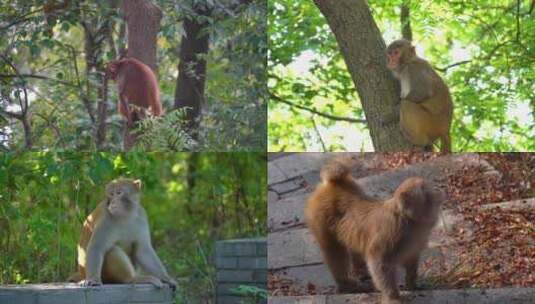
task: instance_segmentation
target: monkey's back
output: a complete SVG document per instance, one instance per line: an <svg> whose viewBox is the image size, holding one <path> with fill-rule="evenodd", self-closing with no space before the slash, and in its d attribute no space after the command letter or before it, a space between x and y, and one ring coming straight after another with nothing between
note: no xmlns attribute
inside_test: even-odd
<svg viewBox="0 0 535 304"><path fill-rule="evenodd" d="M128 100L132 103L138 106L148 108L150 107L154 115L159 116L162 114L162 108L160 100L158 83L154 73L149 66L134 58L122 59L118 74L118 76L124 78L125 83L136 84L134 85L126 86L127 94L129 96L139 96L139 100Z"/></svg>
<svg viewBox="0 0 535 304"><path fill-rule="evenodd" d="M352 245L361 243L368 238L368 231L366 227L369 223L369 215L374 213L381 206L381 202L372 199L362 192L362 190L351 180L343 180L336 182L325 182L317 186L315 190L308 200L305 211L305 215L309 228L314 231L318 227L327 227L332 233L337 235L340 242L349 247L353 247Z"/></svg>

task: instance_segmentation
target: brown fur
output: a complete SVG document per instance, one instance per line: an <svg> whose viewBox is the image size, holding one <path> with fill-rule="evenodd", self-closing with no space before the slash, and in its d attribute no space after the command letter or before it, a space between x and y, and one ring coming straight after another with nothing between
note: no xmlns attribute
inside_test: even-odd
<svg viewBox="0 0 535 304"><path fill-rule="evenodd" d="M387 49L388 67L400 82L402 87L400 113L400 126L404 134L410 142L417 146L432 150L432 144L438 139L442 141L441 152L451 152L451 142L450 131L453 113L453 105L449 89L443 80L434 70L428 62L416 55L414 48L408 40L400 39L390 44Z"/></svg>
<svg viewBox="0 0 535 304"><path fill-rule="evenodd" d="M336 159L326 165L321 172L322 181L308 200L305 213L308 226L320 246L325 262L331 271L341 293L360 291L355 281L349 278L349 266L353 262L354 271L362 273L363 264L367 266L375 286L382 294L384 303L400 303L399 291L395 279L396 265L402 265L407 269L406 286L412 290L415 286L419 254L426 246L430 232L437 220L439 208L443 199L442 194L431 187L424 179L417 177L408 178L399 186L391 198L383 201L370 198L353 179L348 166L342 161Z"/></svg>
<svg viewBox="0 0 535 304"><path fill-rule="evenodd" d="M119 97L118 107L119 111L127 120L129 124L133 124L133 117L144 117L144 113L139 113L134 109L134 116L129 108L130 103L145 110L149 108L153 115L160 116L163 114L163 109L160 101L158 84L153 71L146 65L140 61L134 58L124 58L124 59L113 61L107 64L106 74L109 78L117 81Z"/></svg>

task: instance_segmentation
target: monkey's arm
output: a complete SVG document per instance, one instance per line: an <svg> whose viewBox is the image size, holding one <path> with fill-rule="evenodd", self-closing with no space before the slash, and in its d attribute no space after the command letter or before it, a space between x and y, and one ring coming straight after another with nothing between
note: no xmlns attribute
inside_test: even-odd
<svg viewBox="0 0 535 304"><path fill-rule="evenodd" d="M169 284L173 287L176 287L176 283L168 274L166 270L153 248L150 242L150 237L149 239L141 241L138 245L135 255L136 256L136 260L144 271L159 278L164 282Z"/></svg>
<svg viewBox="0 0 535 304"><path fill-rule="evenodd" d="M97 224L86 249L87 253L86 278L82 285L88 286L95 285L99 285L102 283L101 278L101 273L104 257L105 252L110 248L110 243L111 235L110 237L111 231L106 231L102 228L106 225L105 220L103 220Z"/></svg>
<svg viewBox="0 0 535 304"><path fill-rule="evenodd" d="M432 75L428 74L427 67L420 64L409 64L407 67L406 75L405 75L408 80L405 84L403 80L401 82L402 90L401 94L401 98L411 101L411 102L420 103L428 99L433 96L433 90Z"/></svg>
<svg viewBox="0 0 535 304"><path fill-rule="evenodd" d="M129 108L128 100L125 93L120 93L119 100L119 112L123 114L125 117L127 121L128 126L131 126L132 124L132 119L131 114Z"/></svg>

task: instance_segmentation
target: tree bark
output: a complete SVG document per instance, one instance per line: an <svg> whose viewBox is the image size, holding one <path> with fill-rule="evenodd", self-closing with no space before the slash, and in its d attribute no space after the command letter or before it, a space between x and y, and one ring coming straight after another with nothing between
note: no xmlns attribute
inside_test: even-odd
<svg viewBox="0 0 535 304"><path fill-rule="evenodd" d="M157 73L157 49L156 47L157 37L160 27L160 22L163 16L161 9L149 0L124 0L121 6L127 26L128 56L133 57L141 61L151 67Z"/></svg>
<svg viewBox="0 0 535 304"><path fill-rule="evenodd" d="M358 93L367 120L371 138L376 152L407 150L412 146L403 136L399 127L399 85L390 72L386 67L386 47L379 30L372 16L366 0L314 0L315 4L321 11L335 36Z"/></svg>
<svg viewBox="0 0 535 304"><path fill-rule="evenodd" d="M160 28L160 22L163 16L161 9L149 0L124 0L121 6L127 26L128 56L138 59L149 66L157 74L156 51L157 34ZM126 151L130 150L136 143L138 135L135 128L129 128L125 121L124 126L123 149Z"/></svg>
<svg viewBox="0 0 535 304"><path fill-rule="evenodd" d="M104 147L106 136L106 128L107 124L106 122L108 114L108 79L104 75L104 71L105 67L103 65L99 65L100 74L99 72L101 82L102 84L98 96L99 101L97 107L97 119L96 140L96 144L97 150L102 150ZM116 57L116 52L112 32L115 23L113 21L112 17L111 12L106 16L106 19L103 24L100 30L105 37L104 41L108 41L109 46L112 57ZM112 6L113 10L117 7Z"/></svg>
<svg viewBox="0 0 535 304"><path fill-rule="evenodd" d="M186 17L183 26L185 31L185 35L182 39L180 49L178 71L178 76L175 94L175 107L179 109L186 108L186 126L190 131L194 131L196 127L196 122L201 110L204 101L204 97L206 74L206 61L204 57L208 53L209 47L209 37L208 33L203 32L204 27L208 25L205 21L199 21L195 18ZM197 16L210 16L211 10L207 9L204 5L197 5L193 8Z"/></svg>

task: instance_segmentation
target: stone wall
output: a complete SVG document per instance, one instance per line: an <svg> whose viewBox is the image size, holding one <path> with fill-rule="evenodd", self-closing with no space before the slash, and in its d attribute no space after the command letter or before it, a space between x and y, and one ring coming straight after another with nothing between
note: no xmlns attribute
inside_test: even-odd
<svg viewBox="0 0 535 304"><path fill-rule="evenodd" d="M264 300L260 300L238 294L232 290L242 285L258 287L266 291L267 287L267 243L265 238L258 238L256 239L240 239L220 241L216 242L216 247L215 262L217 270L217 281L216 304L262 303L268 303Z"/></svg>
<svg viewBox="0 0 535 304"><path fill-rule="evenodd" d="M110 284L90 288L81 287L77 284L72 283L70 284L40 284L18 285L6 285L0 286L0 304L9 304L13 303L20 304L94 304L98 303L115 304L170 304L174 303L172 290L167 286L159 289L147 284L138 284L134 285L128 284Z"/></svg>

